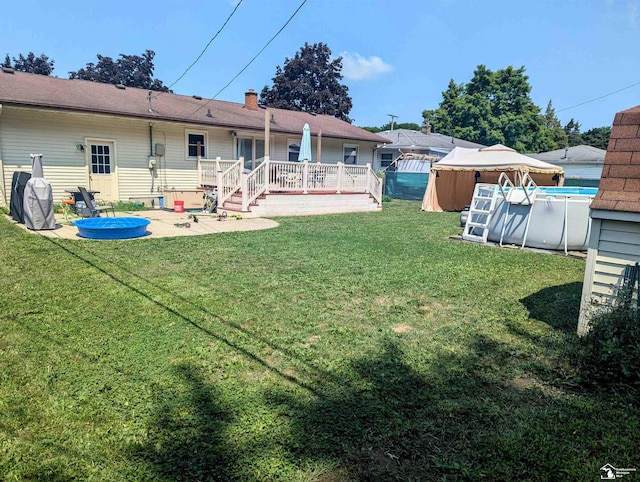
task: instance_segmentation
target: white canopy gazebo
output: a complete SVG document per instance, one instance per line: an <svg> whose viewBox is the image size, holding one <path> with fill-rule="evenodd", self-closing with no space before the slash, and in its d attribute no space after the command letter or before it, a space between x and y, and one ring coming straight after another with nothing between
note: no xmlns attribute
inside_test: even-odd
<svg viewBox="0 0 640 482"><path fill-rule="evenodd" d="M521 154L512 149L500 144L480 149L472 149L456 147L446 156L438 162L432 165L428 183L422 203L422 211L460 211L471 202L475 185L479 182L496 184L501 173L505 172L516 185L520 184L521 173L527 172L538 185L562 185L564 181L564 173L562 168Z"/></svg>

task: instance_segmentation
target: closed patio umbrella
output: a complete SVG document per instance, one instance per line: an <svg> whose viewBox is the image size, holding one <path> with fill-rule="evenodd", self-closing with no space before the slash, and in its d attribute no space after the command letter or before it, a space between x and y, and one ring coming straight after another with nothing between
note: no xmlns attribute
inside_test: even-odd
<svg viewBox="0 0 640 482"><path fill-rule="evenodd" d="M305 123L303 129L303 133L298 157L298 161L302 162L303 160L311 161L311 136L309 124Z"/></svg>

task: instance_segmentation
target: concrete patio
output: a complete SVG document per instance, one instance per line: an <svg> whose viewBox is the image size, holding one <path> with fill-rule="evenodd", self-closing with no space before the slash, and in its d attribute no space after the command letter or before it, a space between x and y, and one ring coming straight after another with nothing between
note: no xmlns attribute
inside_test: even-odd
<svg viewBox="0 0 640 482"><path fill-rule="evenodd" d="M212 234L236 231L249 231L267 229L277 227L278 223L272 220L263 218L246 218L238 219L231 217L222 220L215 214L208 214L197 212L190 212L176 213L172 211L160 210L149 210L147 211L117 212L116 216L142 217L150 220L146 235L135 239L141 239ZM6 218L26 231L51 238L86 240L78 235L78 229L69 222L65 222L62 214L56 214L56 229L35 231L27 229L25 225L16 223L7 214ZM71 221L80 218L72 217Z"/></svg>

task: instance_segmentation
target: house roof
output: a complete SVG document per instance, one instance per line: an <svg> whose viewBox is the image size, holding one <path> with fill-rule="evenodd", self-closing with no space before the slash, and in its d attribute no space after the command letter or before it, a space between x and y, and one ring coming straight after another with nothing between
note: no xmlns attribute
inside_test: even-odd
<svg viewBox="0 0 640 482"><path fill-rule="evenodd" d="M557 164L586 163L599 165L604 162L606 151L592 146L584 145L575 146L536 154L526 154L531 157L548 162Z"/></svg>
<svg viewBox="0 0 640 482"><path fill-rule="evenodd" d="M444 149L451 150L455 147L478 148L486 147L484 145L441 134L437 133L432 133L426 134L422 132L405 129L395 129L391 131L385 131L376 133L388 140L386 147L392 148L431 149Z"/></svg>
<svg viewBox="0 0 640 482"><path fill-rule="evenodd" d="M150 102L148 90L128 87L119 89L116 85L73 79L65 79L4 69L0 69L0 103L13 106L43 108L124 116L152 120L162 120L236 129L264 130L265 110L261 106L256 110L249 109L244 104L169 93L151 92ZM312 135L317 135L320 129L323 137L327 137L383 143L386 139L331 116L279 109L269 108L272 119L270 130L274 132L300 135L305 123L310 124Z"/></svg>
<svg viewBox="0 0 640 482"><path fill-rule="evenodd" d="M598 191L591 205L592 209L640 213L640 106L619 112L615 116Z"/></svg>

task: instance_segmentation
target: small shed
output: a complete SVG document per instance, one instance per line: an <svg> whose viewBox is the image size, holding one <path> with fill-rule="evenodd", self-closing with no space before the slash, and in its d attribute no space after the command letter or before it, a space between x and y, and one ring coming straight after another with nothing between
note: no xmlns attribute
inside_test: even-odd
<svg viewBox="0 0 640 482"><path fill-rule="evenodd" d="M609 305L613 303L623 283L625 268L640 261L640 106L616 113L614 120L609 143L605 158L598 192L591 205L592 225L585 271L578 328L578 334L585 334L588 330L589 318L595 306L604 304Z"/></svg>

